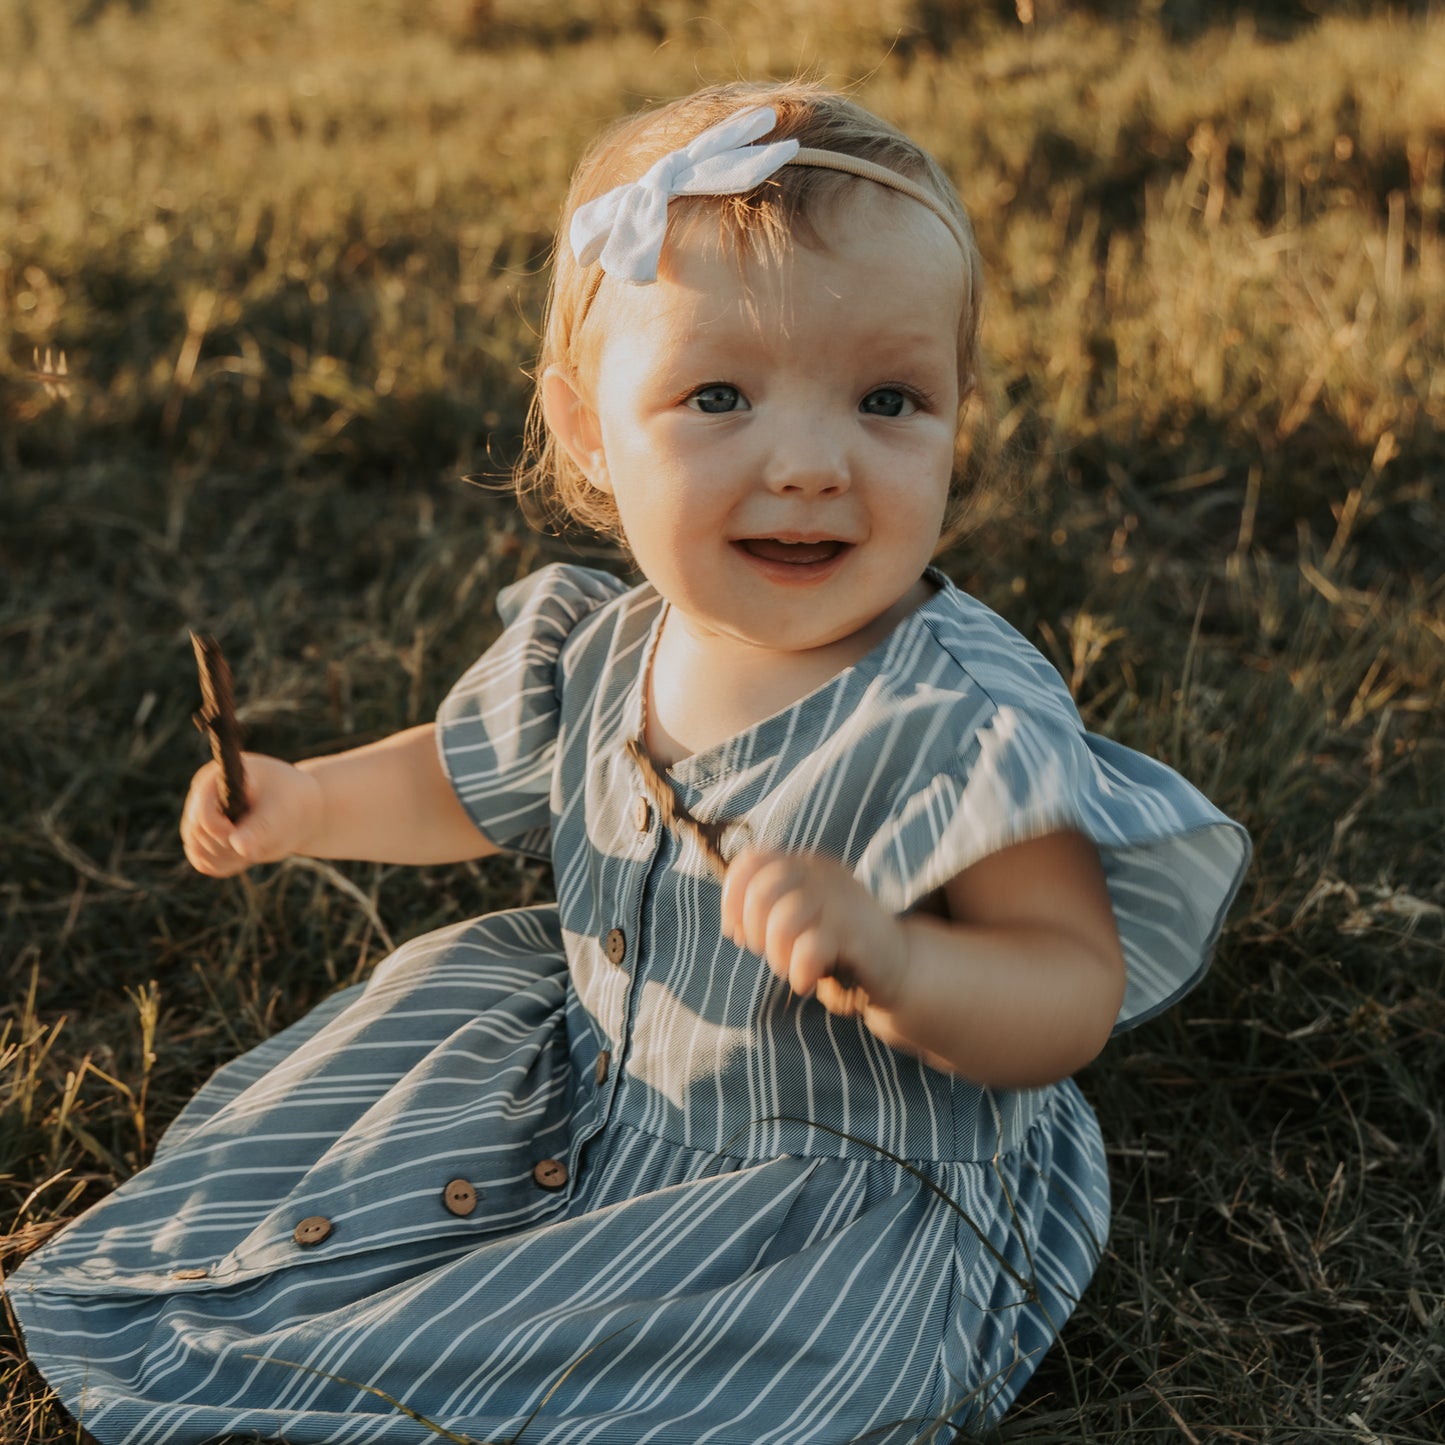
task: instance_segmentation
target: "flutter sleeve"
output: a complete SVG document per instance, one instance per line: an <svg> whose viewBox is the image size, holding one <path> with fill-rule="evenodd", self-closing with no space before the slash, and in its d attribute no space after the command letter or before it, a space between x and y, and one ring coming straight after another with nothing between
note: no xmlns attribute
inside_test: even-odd
<svg viewBox="0 0 1445 1445"><path fill-rule="evenodd" d="M1137 1025L1170 1006L1200 980L1251 855L1247 833L1172 769L1122 745L1086 732L1065 692L1042 707L987 701L971 718L949 743L949 756L934 759L917 785L900 798L886 826L874 835L856 871L885 905L901 913L975 861L1001 849L1055 830L1076 829L1089 837L1099 850L1127 965L1126 991L1114 1032Z"/></svg>
<svg viewBox="0 0 1445 1445"><path fill-rule="evenodd" d="M463 805L481 832L501 849L541 858L549 857L551 790L561 707L559 659L568 640L591 614L628 589L610 573L553 563L500 592L497 609L506 627L495 643L465 673L446 696L437 714L437 736L442 765Z"/></svg>

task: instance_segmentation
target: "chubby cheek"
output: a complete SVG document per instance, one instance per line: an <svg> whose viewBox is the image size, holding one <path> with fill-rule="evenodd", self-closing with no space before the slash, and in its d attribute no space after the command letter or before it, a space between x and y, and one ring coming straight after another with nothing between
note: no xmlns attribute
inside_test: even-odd
<svg viewBox="0 0 1445 1445"><path fill-rule="evenodd" d="M876 444L867 457L866 472L876 496L886 497L906 508L926 507L935 498L941 507L948 490L954 466L956 449L954 428L940 419L930 419L928 424L905 436L894 435L884 438L870 438Z"/></svg>
<svg viewBox="0 0 1445 1445"><path fill-rule="evenodd" d="M699 467L691 468L677 458L660 455L655 451L638 458L626 474L614 474L614 494L629 540L636 546L648 547L662 558L671 557L684 564L704 541L725 535L728 495L727 480Z"/></svg>
<svg viewBox="0 0 1445 1445"><path fill-rule="evenodd" d="M637 569L667 602L690 617L705 611L705 584L712 570L703 561L701 536L697 528L683 524L690 519L675 519L660 505L654 508L643 507L620 508L623 534Z"/></svg>
<svg viewBox="0 0 1445 1445"><path fill-rule="evenodd" d="M921 571L931 560L943 526L947 502L947 489L915 485L911 488L905 485L892 489L871 508L874 540L887 540L893 563L901 572L911 576Z"/></svg>
<svg viewBox="0 0 1445 1445"><path fill-rule="evenodd" d="M685 565L690 534L696 540L702 526L701 518L689 515L675 494L663 486L618 486L614 495L627 539L640 563Z"/></svg>

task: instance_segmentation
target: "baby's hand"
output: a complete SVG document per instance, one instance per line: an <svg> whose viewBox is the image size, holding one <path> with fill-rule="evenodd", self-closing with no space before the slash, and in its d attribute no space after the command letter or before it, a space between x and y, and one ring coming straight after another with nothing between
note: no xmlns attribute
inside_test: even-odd
<svg viewBox="0 0 1445 1445"><path fill-rule="evenodd" d="M828 856L745 850L729 865L722 892L722 928L730 940L762 956L776 975L802 996L814 994L829 1011L847 1016L894 1006L904 973L907 941L899 919L886 911L844 866Z"/></svg>
<svg viewBox="0 0 1445 1445"><path fill-rule="evenodd" d="M219 767L210 761L194 774L183 810L180 830L186 857L199 872L215 877L234 876L254 864L273 862L303 850L305 840L316 832L323 806L319 780L288 763L268 756L244 753L247 811L240 823L232 824L222 812L218 795Z"/></svg>

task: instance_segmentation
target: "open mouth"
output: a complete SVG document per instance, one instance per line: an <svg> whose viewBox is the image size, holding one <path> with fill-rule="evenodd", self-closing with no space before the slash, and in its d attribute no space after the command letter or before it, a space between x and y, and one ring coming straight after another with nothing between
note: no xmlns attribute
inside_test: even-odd
<svg viewBox="0 0 1445 1445"><path fill-rule="evenodd" d="M750 555L764 561L803 566L831 561L850 545L834 539L803 542L784 541L774 538L747 538L738 540L737 545Z"/></svg>

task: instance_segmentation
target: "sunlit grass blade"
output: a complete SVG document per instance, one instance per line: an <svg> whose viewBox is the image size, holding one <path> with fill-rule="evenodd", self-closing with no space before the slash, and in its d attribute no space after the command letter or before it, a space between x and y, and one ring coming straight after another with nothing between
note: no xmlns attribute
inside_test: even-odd
<svg viewBox="0 0 1445 1445"><path fill-rule="evenodd" d="M396 1410L419 1423L432 1433L458 1445L489 1445L489 1442L482 1442L450 1430L436 1423L381 1388L301 1363L258 1354L243 1354L243 1358L274 1365L319 1377L356 1389L380 1399Z"/></svg>
<svg viewBox="0 0 1445 1445"><path fill-rule="evenodd" d="M824 1124L796 1116L778 1115L761 1117L753 1123L782 1122L797 1122L848 1140L889 1160L917 1180L949 1206L968 1226L984 1250L1000 1268L1023 1292L1023 1301L1032 1302L1037 1299L1037 1287L1033 1279L1023 1276L990 1240L985 1232L960 1204L912 1164L878 1144ZM734 1133L723 1145L726 1152L750 1125Z"/></svg>

